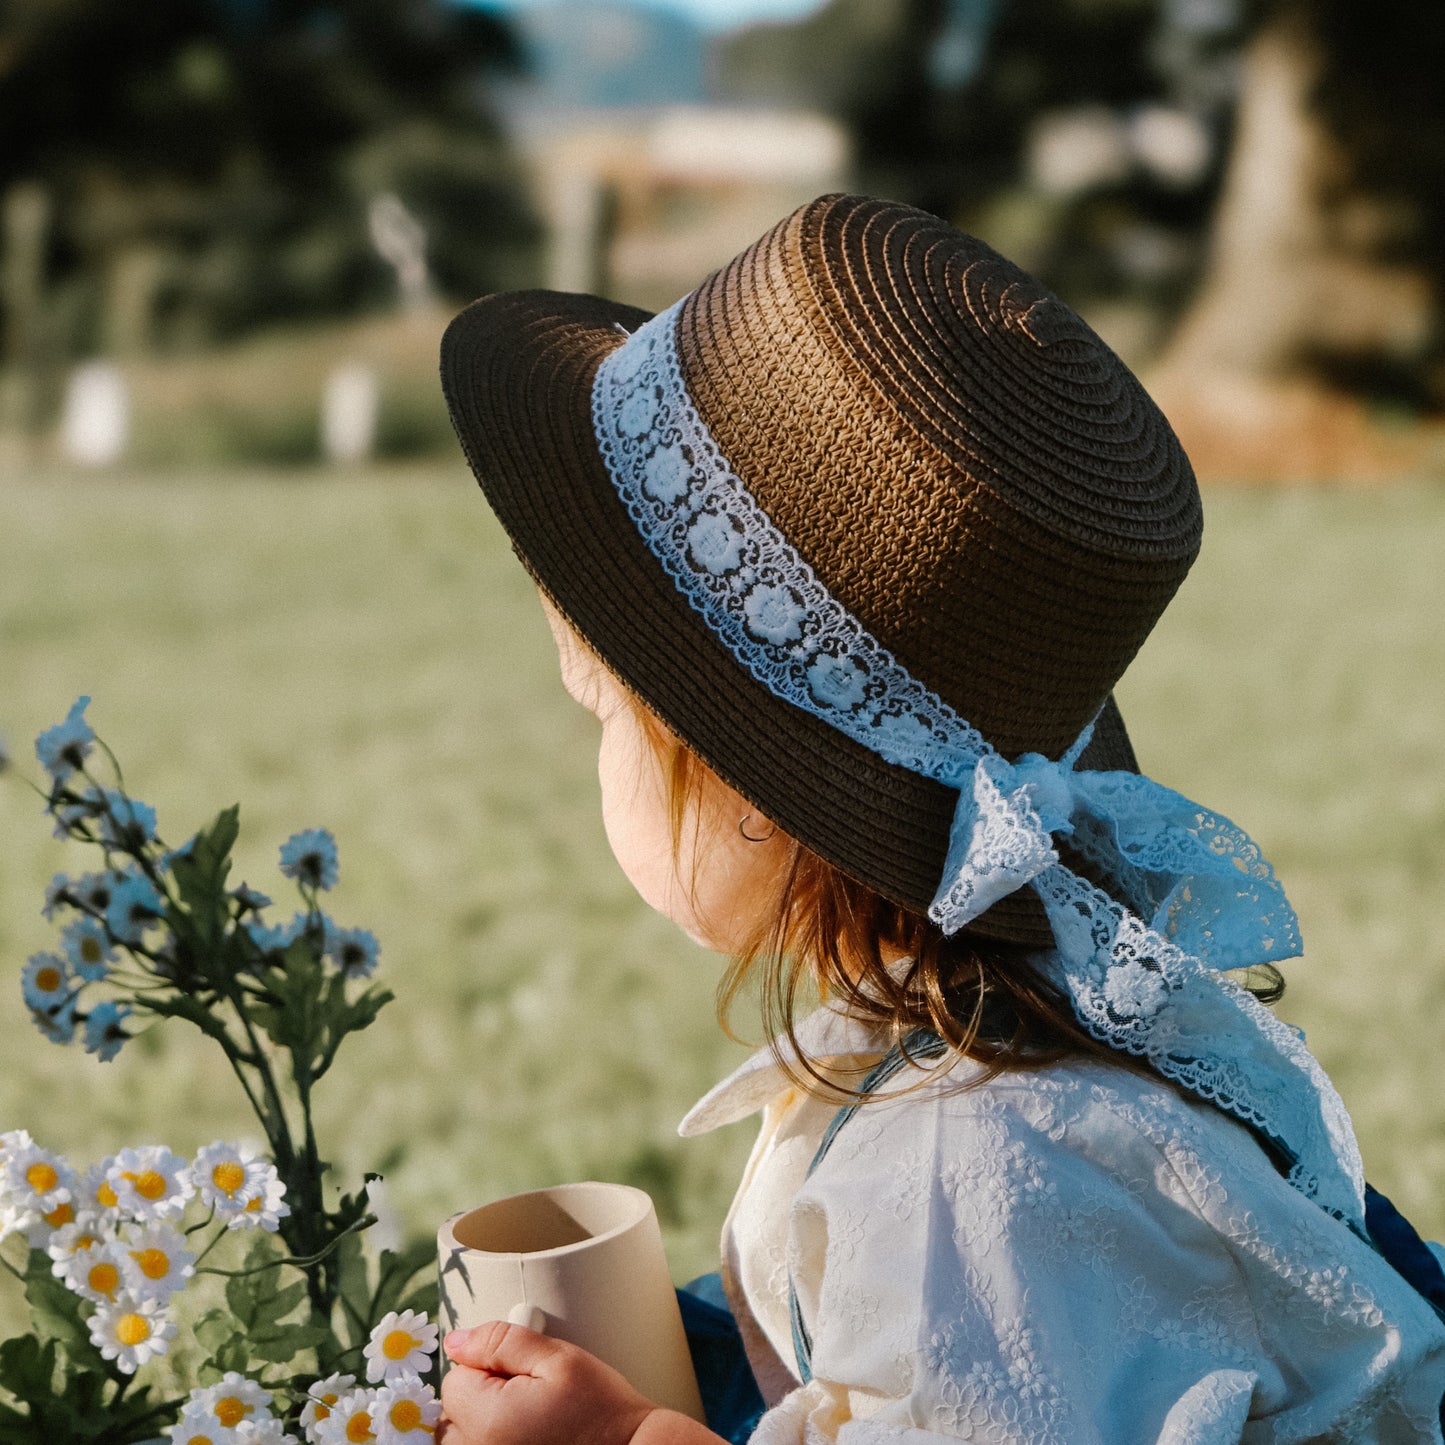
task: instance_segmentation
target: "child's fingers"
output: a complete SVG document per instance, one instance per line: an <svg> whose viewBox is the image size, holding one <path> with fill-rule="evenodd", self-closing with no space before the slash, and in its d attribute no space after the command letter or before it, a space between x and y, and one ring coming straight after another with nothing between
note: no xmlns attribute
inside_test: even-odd
<svg viewBox="0 0 1445 1445"><path fill-rule="evenodd" d="M519 1325L496 1321L449 1333L442 1342L447 1355L454 1363L488 1373L507 1376L540 1374L569 1348L558 1341Z"/></svg>

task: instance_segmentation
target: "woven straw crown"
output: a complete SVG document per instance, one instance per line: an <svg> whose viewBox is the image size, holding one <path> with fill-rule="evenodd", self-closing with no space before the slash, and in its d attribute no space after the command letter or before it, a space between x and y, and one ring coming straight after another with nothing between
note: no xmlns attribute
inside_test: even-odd
<svg viewBox="0 0 1445 1445"><path fill-rule="evenodd" d="M1007 754L1061 755L1095 715L1186 573L1200 544L1201 512L1193 474L1169 426L1128 369L1068 307L984 244L911 207L832 195L799 209L689 296L677 316L677 347L691 400L732 470L830 591L908 670ZM922 913L939 882L956 793L891 764L767 691L714 638L641 541L600 460L589 414L596 366L646 315L603 299L531 291L481 299L454 321L443 344L443 385L468 459L526 566L598 654L716 771L795 838L894 901ZM976 932L1046 942L1032 898L1013 897L975 923ZM1133 767L1127 736L1110 705L1082 766Z"/></svg>

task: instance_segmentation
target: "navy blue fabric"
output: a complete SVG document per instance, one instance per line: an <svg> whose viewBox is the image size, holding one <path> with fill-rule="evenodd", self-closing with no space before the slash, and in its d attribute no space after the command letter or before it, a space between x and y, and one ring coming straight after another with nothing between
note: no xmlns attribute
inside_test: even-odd
<svg viewBox="0 0 1445 1445"><path fill-rule="evenodd" d="M766 1408L746 1356L741 1335L724 1295L720 1275L715 1273L698 1278L676 1292L709 1429L734 1445L746 1445Z"/></svg>
<svg viewBox="0 0 1445 1445"><path fill-rule="evenodd" d="M1414 1229L1388 1198L1367 1184L1365 1194L1367 1229L1378 1251L1431 1305L1445 1321L1445 1271L1436 1257Z"/></svg>

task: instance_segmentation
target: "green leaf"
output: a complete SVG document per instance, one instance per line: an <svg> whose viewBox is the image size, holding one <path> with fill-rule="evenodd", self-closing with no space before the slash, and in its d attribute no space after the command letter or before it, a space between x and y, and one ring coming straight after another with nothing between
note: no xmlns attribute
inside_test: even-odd
<svg viewBox="0 0 1445 1445"><path fill-rule="evenodd" d="M182 1018L192 1023L204 1033L226 1046L231 1042L222 1022L205 1002L188 994L175 993L167 996L149 995L144 1000L144 1006L148 1011L159 1015Z"/></svg>
<svg viewBox="0 0 1445 1445"><path fill-rule="evenodd" d="M225 891L225 882L230 869L230 853L239 832L239 804L222 811L210 828L199 832L187 851L171 860L171 868L182 906L180 917L172 910L171 923L178 933L188 935L199 953L210 961L216 961L215 946L225 933L229 918L230 903Z"/></svg>
<svg viewBox="0 0 1445 1445"><path fill-rule="evenodd" d="M0 1383L16 1400L27 1403L52 1396L58 1349L56 1340L52 1338L43 1342L33 1334L9 1339L0 1344Z"/></svg>
<svg viewBox="0 0 1445 1445"><path fill-rule="evenodd" d="M318 1050L322 1031L321 998L324 984L323 967L312 938L304 933L289 945L281 957L280 966L267 979L276 1000L274 1005L248 1004L248 1014L262 1028L277 1046L291 1051L309 1065Z"/></svg>
<svg viewBox="0 0 1445 1445"><path fill-rule="evenodd" d="M396 996L386 987L372 985L354 999L345 998L345 979L335 974L328 988L325 1003L326 1037L324 1051L316 1067L315 1076L320 1078L330 1066L346 1035L368 1028L383 1007Z"/></svg>
<svg viewBox="0 0 1445 1445"><path fill-rule="evenodd" d="M373 1297L371 1311L373 1321L391 1311L409 1308L422 1309L429 1314L435 1313L437 1287L435 1278L436 1258L435 1241L418 1238L397 1251L383 1250L380 1255L378 1285ZM417 1288L411 1288L416 1277L425 1271L431 1276L430 1282ZM417 1297L429 1295L431 1299L430 1307L411 1302Z"/></svg>
<svg viewBox="0 0 1445 1445"><path fill-rule="evenodd" d="M32 1249L26 1274L25 1295L30 1307L32 1330L37 1337L57 1341L68 1357L71 1368L108 1375L109 1371L105 1361L91 1341L89 1327L82 1312L85 1302L51 1274L48 1255Z"/></svg>

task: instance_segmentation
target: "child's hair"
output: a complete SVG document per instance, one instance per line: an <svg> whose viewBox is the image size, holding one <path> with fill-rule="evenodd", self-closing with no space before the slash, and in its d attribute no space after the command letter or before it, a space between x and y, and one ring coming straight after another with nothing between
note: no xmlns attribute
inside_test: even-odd
<svg viewBox="0 0 1445 1445"><path fill-rule="evenodd" d="M755 985L768 1038L791 1045L791 1057L779 1051L778 1061L795 1084L810 1091L853 1093L835 1067L824 1073L799 1044L795 1031L798 1001L811 993L810 1002L838 1000L855 1016L883 1024L892 1044L901 1044L914 1030L929 1030L947 1045L936 1071L943 1074L962 1056L983 1064L980 1083L1006 1070L1043 1067L1066 1057L1082 1056L1153 1074L1144 1064L1094 1039L1081 1027L1065 994L1034 968L1031 947L963 933L949 938L932 920L888 900L785 834L790 853L775 902L734 957L718 989L718 1018L731 1037L730 1016L738 997ZM674 857L700 859L705 849L684 846L686 832L703 828L704 794L717 775L629 689L620 689L657 757L667 789ZM1274 1003L1283 993L1283 980L1276 970L1266 966L1249 985L1263 1002ZM907 961L891 968L888 954Z"/></svg>

